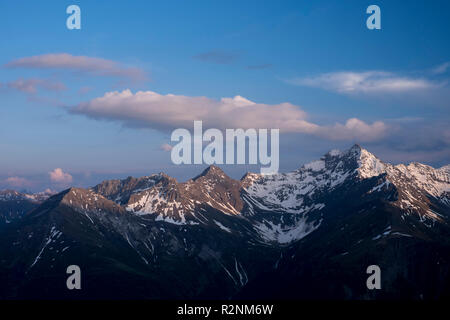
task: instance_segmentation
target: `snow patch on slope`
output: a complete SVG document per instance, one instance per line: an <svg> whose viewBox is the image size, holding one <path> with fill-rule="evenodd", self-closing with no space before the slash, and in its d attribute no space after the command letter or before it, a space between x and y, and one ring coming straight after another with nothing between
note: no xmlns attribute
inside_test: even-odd
<svg viewBox="0 0 450 320"><path fill-rule="evenodd" d="M274 224L273 222L265 220L261 223L256 224L255 227L259 233L266 241L270 241L277 242L281 244L286 244L303 238L315 230L320 226L320 222L315 225L312 223L307 223L306 218L302 218L293 226L283 226L280 224Z"/></svg>

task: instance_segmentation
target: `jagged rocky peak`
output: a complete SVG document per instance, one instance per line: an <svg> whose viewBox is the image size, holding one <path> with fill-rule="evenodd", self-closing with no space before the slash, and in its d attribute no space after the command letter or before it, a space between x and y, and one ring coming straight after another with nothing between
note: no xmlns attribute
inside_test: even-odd
<svg viewBox="0 0 450 320"><path fill-rule="evenodd" d="M250 172L246 172L240 180L243 187L245 188L249 187L252 183L259 179L262 176L259 174Z"/></svg>
<svg viewBox="0 0 450 320"><path fill-rule="evenodd" d="M160 173L158 174L153 176L155 183L152 187L151 185L150 188L154 187L156 185L160 184L167 185L171 185L178 184L178 183L177 179L168 175L164 173Z"/></svg>
<svg viewBox="0 0 450 320"><path fill-rule="evenodd" d="M244 176L242 180L242 185L249 196L258 201L262 206L301 213L306 212L309 207L311 199L324 192L328 192L341 185L347 181L356 179L358 180L380 175L384 172L385 165L377 158L359 145L355 144L346 151L333 150L327 153L318 160L306 164L293 172L283 173L267 176L249 173Z"/></svg>
<svg viewBox="0 0 450 320"><path fill-rule="evenodd" d="M350 156L355 158L357 162L358 172L358 176L363 179L373 177L385 173L386 168L386 164L384 163L373 154L368 151L360 146L359 144L356 144L348 150L346 154Z"/></svg>
<svg viewBox="0 0 450 320"><path fill-rule="evenodd" d="M100 196L91 190L73 187L66 190L61 193L62 197L61 199L61 203L72 205L75 204L80 204L84 203L94 196L98 198Z"/></svg>
<svg viewBox="0 0 450 320"><path fill-rule="evenodd" d="M328 158L343 157L347 158L358 159L360 158L362 154L367 153L371 154L370 153L360 145L356 143L348 149L343 151L338 149L333 149L326 153L322 158Z"/></svg>
<svg viewBox="0 0 450 320"><path fill-rule="evenodd" d="M437 197L450 192L450 173L444 169L434 169L433 167L419 163L412 163L408 165L401 164L394 166L387 166L388 179L398 185L409 188L413 187L417 190L425 191L430 195Z"/></svg>
<svg viewBox="0 0 450 320"><path fill-rule="evenodd" d="M186 196L200 203L207 203L211 206L227 214L239 214L243 207L243 202L240 196L240 193L242 189L242 182L231 178L225 174L223 170L216 166L212 165L207 168L198 176L186 183L182 184L182 188L186 191Z"/></svg>
<svg viewBox="0 0 450 320"><path fill-rule="evenodd" d="M450 165L445 166L438 169L436 169L428 165L416 162L412 162L407 166L408 170L409 170L417 174L436 180L440 180L445 182L450 183L449 179L450 169Z"/></svg>
<svg viewBox="0 0 450 320"><path fill-rule="evenodd" d="M239 194L242 187L241 181L233 179L226 175L222 169L216 166L212 165L207 168L198 176L182 185L182 188L187 191L190 196L194 198L201 197L201 195L205 195L213 200L220 202L221 200L226 201L230 201L234 203L239 200L235 199L231 200L233 198L239 198Z"/></svg>
<svg viewBox="0 0 450 320"><path fill-rule="evenodd" d="M341 171L356 170L359 178L364 179L380 175L380 174L385 173L386 168L386 164L384 163L374 155L362 147L358 144L355 144L346 151L342 151L334 149L325 154L320 160L314 161L304 165L301 169L313 171Z"/></svg>
<svg viewBox="0 0 450 320"><path fill-rule="evenodd" d="M84 212L123 212L124 210L121 206L97 193L95 193L92 189L88 189L78 188L73 187L67 190L66 190L61 193L62 199L61 197L60 203L64 205L68 206L77 211Z"/></svg>
<svg viewBox="0 0 450 320"><path fill-rule="evenodd" d="M356 143L348 150L347 151L346 153L352 153L356 155L360 154L362 150L364 150L361 146L360 144Z"/></svg>
<svg viewBox="0 0 450 320"><path fill-rule="evenodd" d="M204 205L210 206L227 214L238 214L243 206L240 196L241 185L240 181L229 178L218 166L208 166L201 174L186 182L178 183L174 178L163 179L152 188L132 194L129 198L126 209L139 215L155 215L156 219L178 224L195 223L199 222L195 214Z"/></svg>
<svg viewBox="0 0 450 320"><path fill-rule="evenodd" d="M217 166L213 165L211 165L205 169L201 174L197 176L192 179L193 181L197 181L199 179L203 177L207 179L230 179L225 173L222 169Z"/></svg>
<svg viewBox="0 0 450 320"><path fill-rule="evenodd" d="M107 180L90 189L95 192L104 196L109 199L114 201L120 204L124 204L128 202L130 197L132 194L147 190L153 187L157 184L163 181L170 181L175 179L163 173L155 174L138 178L131 177L121 180Z"/></svg>
<svg viewBox="0 0 450 320"><path fill-rule="evenodd" d="M365 179L385 174L392 179L398 178L400 174L403 175L403 179L407 178L408 180L412 179L417 182L428 183L435 181L449 184L449 180L450 165L437 169L427 165L415 162L406 165L402 164L394 165L384 162L367 150L363 148L358 144L354 144L349 150L342 152L337 150L333 150L327 153L321 160L315 161L305 165L304 168L317 171L323 167L337 169L342 168L349 169L356 168L357 176L361 179Z"/></svg>
<svg viewBox="0 0 450 320"><path fill-rule="evenodd" d="M439 171L445 172L449 174L450 174L450 165L446 165L438 169L441 170Z"/></svg>

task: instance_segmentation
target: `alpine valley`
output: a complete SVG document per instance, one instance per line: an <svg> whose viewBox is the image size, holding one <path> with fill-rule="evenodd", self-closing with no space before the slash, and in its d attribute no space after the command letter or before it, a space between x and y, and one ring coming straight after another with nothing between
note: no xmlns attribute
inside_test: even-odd
<svg viewBox="0 0 450 320"><path fill-rule="evenodd" d="M393 165L385 163L357 144L346 151L331 151L318 160L303 166L293 172L268 175L248 173L240 180L231 179L218 167L210 166L198 176L186 182L179 182L163 173L137 178L105 181L89 189L71 188L58 194L24 194L9 190L0 192L0 299L377 299L442 299L450 297L450 165L437 169L418 163ZM67 290L68 265L77 265L81 268L82 290ZM381 289L368 290L366 268L377 264L381 270Z"/></svg>

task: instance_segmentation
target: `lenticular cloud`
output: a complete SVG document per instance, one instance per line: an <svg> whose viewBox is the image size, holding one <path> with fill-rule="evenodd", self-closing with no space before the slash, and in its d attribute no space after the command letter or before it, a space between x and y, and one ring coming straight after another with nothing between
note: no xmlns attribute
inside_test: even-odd
<svg viewBox="0 0 450 320"><path fill-rule="evenodd" d="M66 53L56 53L54 54L46 54L16 59L6 64L6 68L20 68L43 69L56 69L87 73L95 75L106 76L123 77L135 80L145 80L146 76L144 72L137 68L123 66L118 62L106 59L86 56L76 56Z"/></svg>

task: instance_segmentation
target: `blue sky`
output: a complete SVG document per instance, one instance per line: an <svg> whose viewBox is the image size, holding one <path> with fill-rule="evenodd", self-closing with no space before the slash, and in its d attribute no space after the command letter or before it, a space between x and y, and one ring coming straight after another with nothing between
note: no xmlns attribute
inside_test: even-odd
<svg viewBox="0 0 450 320"><path fill-rule="evenodd" d="M0 3L0 114L0 188L12 187L37 191L47 188L60 189L68 185L91 186L103 179L145 175L163 171L183 180L201 171L201 166L176 166L171 163L170 153L161 149L161 145L170 142L170 131L180 123L158 123L157 119L173 101L167 94L187 97L179 107L189 114L196 97L207 97L206 107L210 115L219 99L239 96L265 106L272 106L275 122L280 103L290 103L300 124L298 128L281 129L280 148L281 171L292 170L334 148L347 148L357 141L384 160L395 163L417 161L438 167L450 162L449 100L450 54L450 2L442 1L244 1L43 1L4 1ZM162 96L161 103L155 106L144 125L136 124L142 112L133 116L129 105L121 105L125 100L114 97L107 101L125 112L113 115L93 101L109 92L128 90L134 104L136 91L154 92ZM67 30L65 8L76 3L81 9L82 30ZM373 3L381 8L381 30L367 30L365 9ZM225 171L236 178L252 167L224 166ZM301 121L314 126L314 133L302 128ZM208 115L207 120L218 124L217 116ZM47 61L60 61L64 58L65 63L57 66ZM359 119L355 126L346 121L354 118ZM272 115L261 113L260 117L271 119ZM233 124L232 115L223 126ZM248 117L248 123L258 120Z"/></svg>

